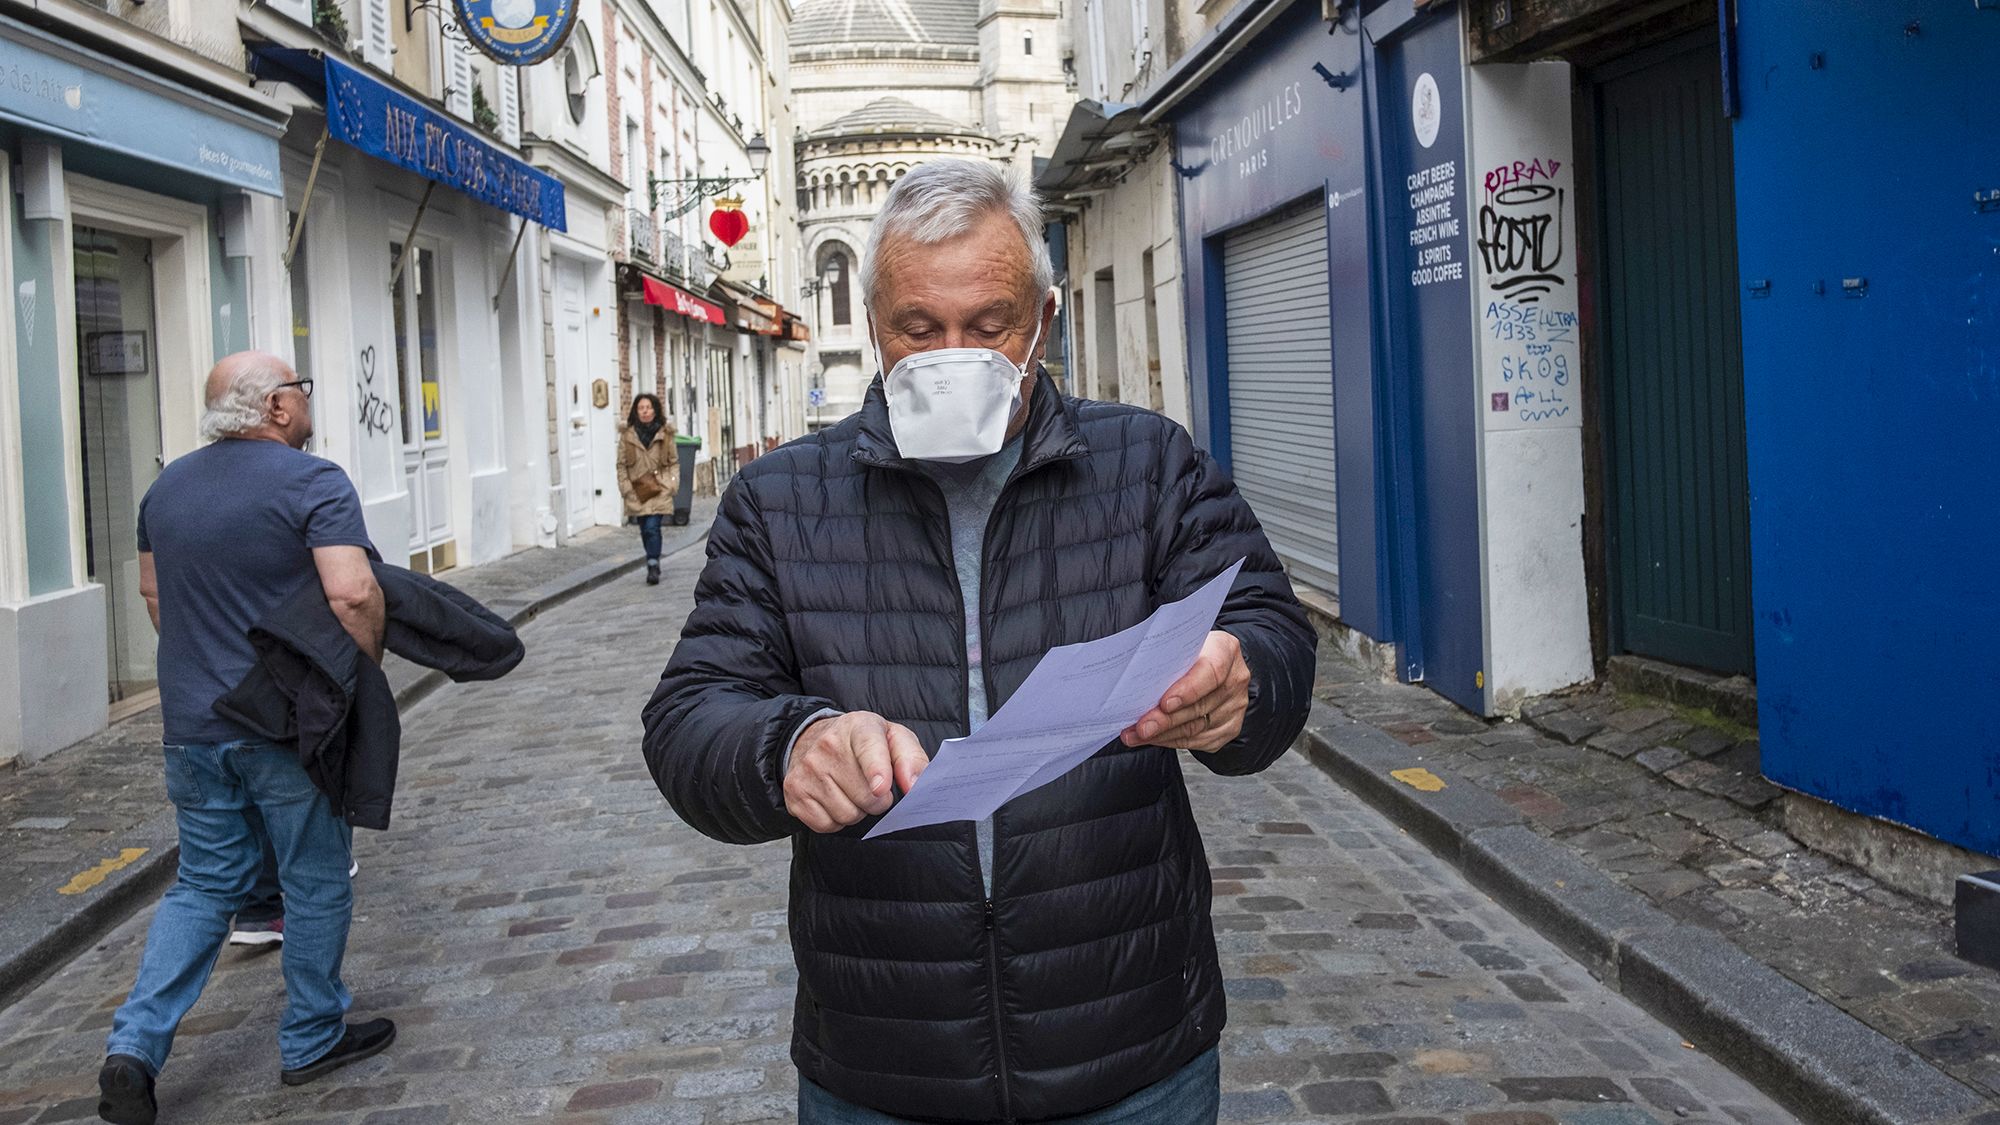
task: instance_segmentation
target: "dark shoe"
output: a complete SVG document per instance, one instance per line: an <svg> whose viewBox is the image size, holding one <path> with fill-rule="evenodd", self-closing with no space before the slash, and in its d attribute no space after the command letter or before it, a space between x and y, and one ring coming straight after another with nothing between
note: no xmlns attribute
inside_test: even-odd
<svg viewBox="0 0 2000 1125"><path fill-rule="evenodd" d="M393 1043L396 1032L394 1023L387 1019L376 1019L361 1023L348 1024L342 1037L329 1052L317 1060L299 1068L282 1070L281 1081L288 1086L302 1085L341 1067L373 1056Z"/></svg>
<svg viewBox="0 0 2000 1125"><path fill-rule="evenodd" d="M115 1125L153 1125L158 1114L154 1093L155 1081L150 1071L142 1061L130 1055L112 1054L106 1059L98 1078L101 1095L98 1110L100 1118Z"/></svg>
<svg viewBox="0 0 2000 1125"><path fill-rule="evenodd" d="M238 921L234 926L228 939L228 944L240 946L273 946L282 944L284 937L284 923L281 917L264 921Z"/></svg>
<svg viewBox="0 0 2000 1125"><path fill-rule="evenodd" d="M660 578L660 571L658 562L649 562L647 566L646 577L645 581L647 585L658 585Z"/></svg>

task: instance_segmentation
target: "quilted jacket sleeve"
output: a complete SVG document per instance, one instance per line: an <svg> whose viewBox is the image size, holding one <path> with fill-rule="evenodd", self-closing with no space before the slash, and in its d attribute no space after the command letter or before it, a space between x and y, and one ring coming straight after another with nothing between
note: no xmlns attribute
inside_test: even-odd
<svg viewBox="0 0 2000 1125"><path fill-rule="evenodd" d="M1187 596L1241 557L1246 561L1219 616L1218 627L1237 637L1251 673L1250 704L1240 737L1218 752L1191 755L1218 775L1257 773L1282 756L1302 729L1308 715L1315 662L1316 636L1256 517L1227 474L1206 452L1195 448L1186 431L1174 425L1166 444L1166 481L1156 523L1154 573L1158 600L1163 603Z"/></svg>
<svg viewBox="0 0 2000 1125"><path fill-rule="evenodd" d="M780 839L804 829L785 809L781 786L782 755L801 721L820 709L836 706L828 699L801 694L777 587L765 524L746 479L740 479L727 491L709 534L708 561L695 589L695 605L662 678L644 711L644 755L656 783L678 815L699 832L722 841L748 844Z"/></svg>

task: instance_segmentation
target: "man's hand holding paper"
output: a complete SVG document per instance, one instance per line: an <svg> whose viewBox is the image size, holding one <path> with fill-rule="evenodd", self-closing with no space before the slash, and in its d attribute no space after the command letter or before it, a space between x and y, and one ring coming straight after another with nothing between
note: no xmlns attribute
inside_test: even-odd
<svg viewBox="0 0 2000 1125"><path fill-rule="evenodd" d="M914 788L871 829L867 838L925 825L986 817L1011 799L1055 780L1120 736L1130 745L1179 743L1206 750L1220 749L1235 737L1247 705L1248 674L1235 639L1212 628L1242 564L1240 560L1189 597L1159 608L1148 619L1110 636L1050 650L1002 708L973 736L945 741L931 761L923 787Z"/></svg>
<svg viewBox="0 0 2000 1125"><path fill-rule="evenodd" d="M1165 693L1158 705L1120 734L1126 746L1155 744L1202 752L1216 752L1234 741L1241 732L1249 701L1250 672L1237 639L1227 631L1211 630L1193 667Z"/></svg>

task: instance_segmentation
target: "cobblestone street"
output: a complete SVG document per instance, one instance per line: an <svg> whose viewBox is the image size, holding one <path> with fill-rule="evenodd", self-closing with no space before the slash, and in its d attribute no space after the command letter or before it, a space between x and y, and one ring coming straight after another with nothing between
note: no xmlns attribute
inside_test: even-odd
<svg viewBox="0 0 2000 1125"><path fill-rule="evenodd" d="M163 1122L311 1121L395 1125L556 1118L566 1121L723 1123L790 1120L796 1081L787 1055L794 972L783 929L788 848L739 849L706 840L673 819L638 755L639 710L685 616L701 551L674 556L658 589L629 577L549 611L525 628L529 660L506 681L442 689L409 712L393 830L357 834L357 909L346 970L356 1017L393 1016L401 1035L390 1051L299 1089L280 1087L274 1029L283 997L277 957L226 949L204 1000L186 1023L159 1088ZM1216 921L1232 1005L1224 1048L1224 1120L1574 1125L1793 1120L1744 1081L1609 990L1385 820L1295 756L1256 778L1224 779L1188 770L1216 879ZM93 1118L104 1031L133 976L148 909L0 1014L0 1125Z"/></svg>

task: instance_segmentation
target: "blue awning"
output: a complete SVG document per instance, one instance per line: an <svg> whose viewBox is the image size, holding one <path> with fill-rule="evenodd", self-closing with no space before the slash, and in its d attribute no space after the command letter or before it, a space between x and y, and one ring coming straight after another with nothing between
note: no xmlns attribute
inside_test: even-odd
<svg viewBox="0 0 2000 1125"><path fill-rule="evenodd" d="M278 136L283 124L143 73L107 57L5 17L0 17L0 120L251 191L274 195L281 193Z"/></svg>
<svg viewBox="0 0 2000 1125"><path fill-rule="evenodd" d="M256 51L252 68L259 78L287 81L318 98L326 105L329 135L366 153L460 191L473 198L558 231L566 230L564 188L556 178L500 151L451 118L358 69L315 50L269 48Z"/></svg>

